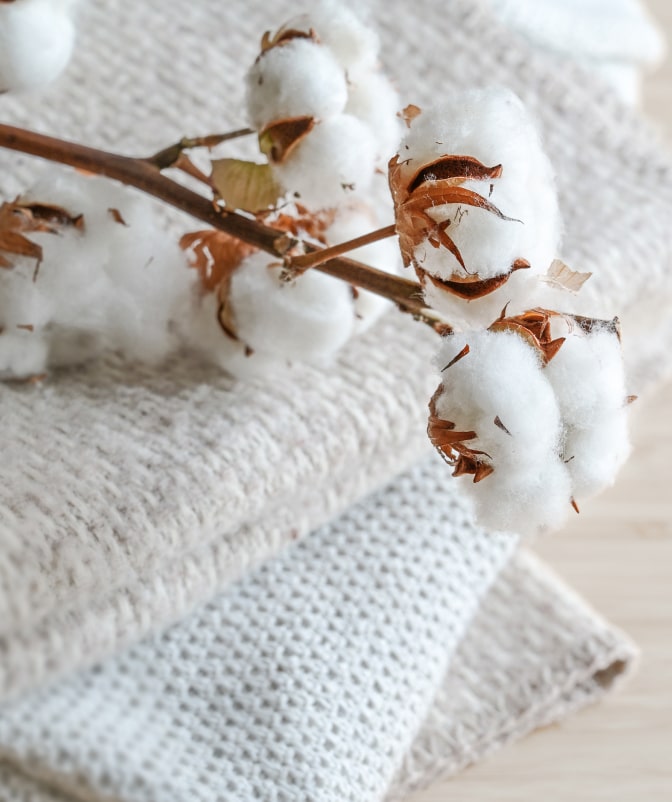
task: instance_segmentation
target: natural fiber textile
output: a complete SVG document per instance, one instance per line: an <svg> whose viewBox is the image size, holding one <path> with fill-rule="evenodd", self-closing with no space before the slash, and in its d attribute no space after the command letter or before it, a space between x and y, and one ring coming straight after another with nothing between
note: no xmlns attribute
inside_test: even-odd
<svg viewBox="0 0 672 802"><path fill-rule="evenodd" d="M43 389L1 387L3 455L0 471L0 692L4 696L101 656L184 614L255 562L386 481L424 453L423 417L431 388L432 334L397 315L345 350L336 365L326 370L297 366L264 382L233 385L217 371L178 357L159 372L107 363L55 375ZM448 86L505 81L523 96L540 118L558 176L566 222L565 255L573 267L594 272L582 294L592 313L622 313L634 392L665 368L672 325L656 318L651 293L661 305L670 291L670 162L638 119L570 69L560 75L495 21L479 4L454 0L441 9L423 0L413 4L369 4L373 20L380 27L385 61L399 84L403 101L428 102ZM146 153L183 135L239 125L244 71L255 55L260 33L298 10L294 3L214 2L170 6L154 0L117 10L108 2L84 3L79 48L66 77L39 97L1 98L3 119L127 152ZM35 161L1 154L0 187L9 197L39 169ZM640 314L646 336L639 336L635 319Z"/></svg>
<svg viewBox="0 0 672 802"><path fill-rule="evenodd" d="M433 459L259 569L179 625L101 665L6 707L0 715L0 755L5 757L6 802L31 799L12 767L18 765L27 776L42 778L76 799L170 802L174 799L287 802L364 802L400 796L439 775L451 773L509 739L599 697L625 671L634 654L628 643L523 554L501 574L470 627L481 599L518 544L515 537L479 531Z"/></svg>
<svg viewBox="0 0 672 802"><path fill-rule="evenodd" d="M217 371L179 355L159 370L120 364L116 359L56 374L42 387L0 386L0 696L9 699L137 643L131 652L8 704L2 716L2 746L15 771L5 767L0 799L42 801L41 776L84 799L162 799L164 779L179 766L194 799L218 799L210 784L221 775L274 791L225 799L374 799L398 794L480 757L485 752L602 694L632 657L630 645L524 557L494 580L505 558L501 540L470 529L448 488L431 497L444 466L412 475L414 499L410 513L374 500L246 576L250 568L330 519L425 456L425 406L433 388L431 332L392 313L365 337L355 340L325 369L297 365L264 380L234 384ZM472 1L394 3L366 2L381 31L384 61L400 86L403 102L428 103L448 87L505 82L538 114L557 174L566 226L564 257L573 268L594 273L582 292L588 313L622 315L633 393L668 370L672 327L659 312L672 294L670 161L644 123L575 67L559 71ZM245 68L255 58L260 34L301 9L294 2L148 0L119 7L108 0L91 0L83 9L79 50L65 78L38 98L0 97L2 120L141 156L184 136L239 126ZM301 763L302 778L323 776L311 789L282 774L282 755L255 768L255 749L245 752L246 723L236 725L241 740L224 743L229 752L215 755L230 709L252 697L268 701L258 731L268 755L279 730L306 749L317 748L308 736L336 737L334 763ZM330 683L304 689L303 704L326 711L346 732L305 728L301 717L282 728L282 711L302 665L326 673ZM10 198L39 171L35 161L1 153L0 192ZM264 655L278 640L302 652L284 686ZM357 672L368 685L348 717L329 706ZM342 640L302 641L301 611L314 605L324 632L342 633ZM272 588L289 629L268 610L250 631L241 628ZM247 660L243 674L208 673L211 659L240 652ZM365 750L374 762L350 786L342 786ZM375 650L369 645L367 620L385 624ZM404 570L387 573L399 537ZM446 503L436 532L428 522L437 502ZM132 797L131 779L143 776L146 795ZM101 748L93 735L109 725L111 739ZM166 749L144 767L139 756L162 746ZM182 637L195 651L168 652ZM362 589L361 606L347 596L350 586ZM253 692L262 678L269 684L268 695ZM400 618L385 622L391 600ZM165 695L168 712L150 706ZM493 580L495 586L478 612L480 599ZM370 702L375 716L357 718ZM194 740L203 726L212 740ZM188 221L172 216L173 232ZM191 615L165 635L154 634ZM307 580L325 576L321 588ZM404 533L389 518L397 513Z"/></svg>

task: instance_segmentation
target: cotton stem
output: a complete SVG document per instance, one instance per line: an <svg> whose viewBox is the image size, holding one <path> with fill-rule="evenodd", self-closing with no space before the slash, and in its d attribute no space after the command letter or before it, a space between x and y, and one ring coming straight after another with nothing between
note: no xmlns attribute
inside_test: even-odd
<svg viewBox="0 0 672 802"><path fill-rule="evenodd" d="M147 159L127 157L7 125L0 123L0 146L113 179L146 193L217 229L236 237L280 259L285 255L281 245L286 236L275 229L243 215L228 211L210 200L161 174L159 166ZM318 265L315 269L343 280L357 287L389 299L405 312L443 334L451 328L422 302L422 289L419 284L343 257L337 257ZM313 246L306 244L306 250L315 250Z"/></svg>

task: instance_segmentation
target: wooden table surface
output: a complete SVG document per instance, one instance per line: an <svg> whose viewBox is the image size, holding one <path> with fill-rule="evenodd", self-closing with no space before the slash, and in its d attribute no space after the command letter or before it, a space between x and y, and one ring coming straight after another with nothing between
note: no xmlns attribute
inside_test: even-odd
<svg viewBox="0 0 672 802"><path fill-rule="evenodd" d="M633 405L633 455L612 490L583 505L581 512L564 531L539 543L535 550L607 617L629 633L642 649L642 662L634 679L619 693L551 728L535 733L453 779L410 797L408 802L578 802L672 802L672 483L672 382ZM646 82L644 104L647 113L662 126L668 141L672 146L672 58ZM672 1L649 0L648 7L665 29L672 49Z"/></svg>

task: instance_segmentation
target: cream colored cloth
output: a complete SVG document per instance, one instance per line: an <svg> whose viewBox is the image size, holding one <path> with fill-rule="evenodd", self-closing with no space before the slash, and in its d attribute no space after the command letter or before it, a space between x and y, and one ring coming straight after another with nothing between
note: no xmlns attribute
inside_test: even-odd
<svg viewBox="0 0 672 802"><path fill-rule="evenodd" d="M5 707L0 714L0 783L5 782L5 802L53 798L33 782L38 777L73 798L90 801L171 802L175 799L284 802L370 802L403 795L436 777L451 773L511 739L600 697L630 666L634 653L630 644L527 556L519 554L497 579L518 544L516 537L479 531L436 456L259 569L179 625L92 669Z"/></svg>
<svg viewBox="0 0 672 802"><path fill-rule="evenodd" d="M256 564L392 478L426 453L423 417L434 382L429 364L432 335L411 321L392 314L364 338L352 342L328 371L299 365L271 381L235 385L214 370L179 356L159 371L108 362L59 374L41 388L1 386L2 459L0 463L0 694L7 698L97 661L186 616ZM438 7L428 0L392 5L374 0L367 4L381 29L384 59L407 102L427 103L448 87L498 82L510 84L538 113L558 175L566 226L565 256L574 268L595 273L582 294L593 314L623 313L633 393L668 370L672 326L656 313L652 296L662 305L670 293L670 162L644 124L571 66L561 72L500 26L478 2L455 0ZM68 75L39 99L0 97L2 119L130 153L145 154L181 137L240 125L243 72L256 54L260 34L300 9L294 3L145 1L123 6L92 0L84 12L80 47ZM503 574L494 591L510 605L521 594L514 618L500 619L487 605L462 646L465 662L450 666L450 690L429 720L442 722L408 751L460 636L435 661L404 735L376 743L389 759L371 781L371 797L421 783L424 777L455 769L513 736L552 719L603 692L631 656L631 648L558 586L525 565ZM30 747L20 751L11 729L4 745L27 773L57 775L61 785L80 788L85 761L62 762L57 749L80 742L66 731L61 741L24 728ZM25 186L37 169L34 161L0 154L0 189L8 197ZM473 690L488 667L498 675L482 680L495 696ZM481 558L494 578L494 558L485 539ZM362 561L352 570L352 581L366 581L368 565ZM89 778L87 794L104 799L107 791ZM451 616L450 602L440 593L439 621ZM464 633L478 600L474 596L460 624ZM127 766L128 748L117 753L119 777ZM517 675L525 692L505 693ZM422 558L421 538L406 562ZM436 591L437 581L416 589L419 595ZM374 504L368 516L374 526L381 508ZM478 651L495 642L488 660ZM406 759L405 777L392 778ZM323 555L314 553L315 571Z"/></svg>

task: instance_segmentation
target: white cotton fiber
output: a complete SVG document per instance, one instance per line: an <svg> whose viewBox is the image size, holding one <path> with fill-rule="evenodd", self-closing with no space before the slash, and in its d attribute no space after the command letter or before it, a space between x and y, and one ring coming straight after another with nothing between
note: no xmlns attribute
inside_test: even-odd
<svg viewBox="0 0 672 802"><path fill-rule="evenodd" d="M50 83L64 70L71 57L75 38L75 28L69 12L71 3L53 0L17 0L9 3L0 3L0 91L34 89Z"/></svg>
<svg viewBox="0 0 672 802"><path fill-rule="evenodd" d="M558 459L525 466L516 472L497 470L477 484L469 484L467 491L472 499L478 523L488 529L513 532L526 536L534 536L559 529L573 512L571 505L572 484L569 472Z"/></svg>
<svg viewBox="0 0 672 802"><path fill-rule="evenodd" d="M354 195L364 193L370 185L374 175L377 144L368 126L351 115L341 114L325 120L314 128L293 150L285 162L273 166L276 176L287 192L312 209L320 209L337 206L351 200Z"/></svg>
<svg viewBox="0 0 672 802"><path fill-rule="evenodd" d="M625 383L624 367L619 338L612 329L597 326L589 335L575 329L567 338L561 349L547 367L546 373L555 390L563 415L575 425L585 427L594 424L607 412L620 410L625 407L627 393Z"/></svg>
<svg viewBox="0 0 672 802"><path fill-rule="evenodd" d="M368 125L377 141L377 164L384 168L397 149L402 135L402 123L398 114L401 105L398 93L386 75L380 71L373 71L360 73L355 80L349 83L348 99L345 111Z"/></svg>
<svg viewBox="0 0 672 802"><path fill-rule="evenodd" d="M0 380L11 378L20 380L40 376L47 370L48 350L48 345L39 333L21 330L12 331L5 330L0 333Z"/></svg>
<svg viewBox="0 0 672 802"><path fill-rule="evenodd" d="M255 128L261 130L272 122L300 116L309 116L321 120L342 112L347 102L347 88L345 74L329 49L308 39L296 38L261 54L246 76L246 101L248 117Z"/></svg>
<svg viewBox="0 0 672 802"><path fill-rule="evenodd" d="M235 377L244 378L287 367L293 362L319 362L330 359L348 340L353 330L354 313L351 287L345 283L316 271L310 271L288 284L280 279L282 265L263 252L256 252L244 260L233 275L228 294L229 334L220 325L218 315L220 303L215 294L202 294L196 291L192 294L189 309L185 309L180 326L187 340L211 361L218 364Z"/></svg>
<svg viewBox="0 0 672 802"><path fill-rule="evenodd" d="M320 0L311 4L310 11L290 21L286 27L307 31L311 29L315 30L321 42L331 49L342 68L347 74L349 80L355 80L361 72L373 70L376 66L380 45L379 36L348 4L334 0Z"/></svg>
<svg viewBox="0 0 672 802"><path fill-rule="evenodd" d="M30 233L27 237L42 246L44 257L34 281L35 261L25 258L13 258L15 267L0 271L0 341L5 340L5 352L12 351L5 338L26 326L32 327L34 338L43 340L47 347L46 366L79 363L109 349L123 352L128 358L154 362L161 359L179 344L172 325L176 308L194 280L181 250L158 226L152 204L140 195L103 179L85 177L69 172L50 174L23 197L25 202L38 202L62 206L73 215L84 214L82 229L66 228L60 234ZM118 210L125 224L117 222L110 210Z"/></svg>
<svg viewBox="0 0 672 802"><path fill-rule="evenodd" d="M373 209L362 204L358 204L352 208L347 207L339 211L334 221L325 233L329 245L334 245L366 234L382 226ZM345 256L386 272L398 275L403 270L396 237L391 237L348 252ZM361 333L369 328L391 304L389 300L379 295L361 289L353 290L355 321L354 325L355 333Z"/></svg>
<svg viewBox="0 0 672 802"><path fill-rule="evenodd" d="M613 484L620 469L625 463L631 452L626 413L624 409L617 411L607 412L604 416L589 427L569 427L564 447L564 453L568 469L572 478L574 495L578 499L586 498L595 495Z"/></svg>
<svg viewBox="0 0 672 802"><path fill-rule="evenodd" d="M269 266L272 260L266 253L256 253L244 261L231 280L230 301L239 338L256 351L280 356L288 360L312 360L332 356L347 340L351 334L353 317L351 289L347 284L317 271L311 271L289 283L280 280L281 265Z"/></svg>
<svg viewBox="0 0 672 802"><path fill-rule="evenodd" d="M546 369L547 376L553 385L565 422L566 430L563 455L573 479L575 498L591 496L611 485L631 451L627 427L627 395L623 360L618 335L608 325L597 326L588 334L575 327L568 335L565 343Z"/></svg>
<svg viewBox="0 0 672 802"><path fill-rule="evenodd" d="M428 205L431 217L437 222L450 221L446 232L454 241L462 255L465 269L445 247L435 249L427 243L418 243L413 255L417 265L441 278L476 275L483 280L508 273L516 259L529 261L533 273L544 273L556 255L560 233L560 223L552 167L541 146L533 120L518 97L506 89L491 88L486 90L474 90L450 95L440 105L424 110L414 120L399 149L402 178L410 182L420 169L445 155L472 156L490 168L502 164L502 173L499 178L466 181L463 185L489 201L514 222L501 220L494 214L462 203L437 206L436 201Z"/></svg>

